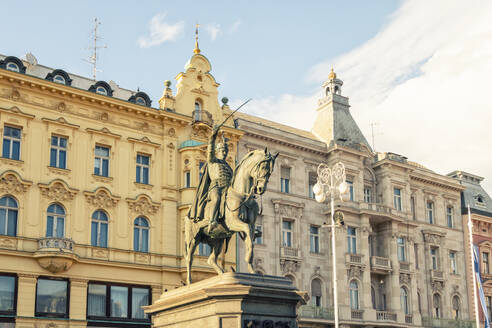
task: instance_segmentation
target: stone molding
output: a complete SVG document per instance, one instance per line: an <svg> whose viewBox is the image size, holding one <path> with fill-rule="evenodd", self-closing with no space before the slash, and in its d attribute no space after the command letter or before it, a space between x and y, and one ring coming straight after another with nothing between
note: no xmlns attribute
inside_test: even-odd
<svg viewBox="0 0 492 328"><path fill-rule="evenodd" d="M13 171L5 171L0 177L0 193L18 194L25 193L32 184L32 182L24 180L20 177L20 175Z"/></svg>
<svg viewBox="0 0 492 328"><path fill-rule="evenodd" d="M38 187L39 187L43 196L51 200L58 201L71 201L78 192L78 190L70 187L66 182L60 179L56 179L46 184L38 183Z"/></svg>
<svg viewBox="0 0 492 328"><path fill-rule="evenodd" d="M134 199L127 198L126 200L131 211L137 214L153 215L156 214L160 207L160 204L156 202L153 202L151 198L145 194L141 194Z"/></svg>
<svg viewBox="0 0 492 328"><path fill-rule="evenodd" d="M274 205L274 210L276 214L285 217L298 219L302 218L304 206L306 206L302 203L293 202L289 201L286 201L282 199L272 199L272 201Z"/></svg>
<svg viewBox="0 0 492 328"><path fill-rule="evenodd" d="M441 244L441 240L444 236L445 238L446 233L442 233L437 231L428 230L424 230L422 231L424 238L424 242L431 244L439 245Z"/></svg>
<svg viewBox="0 0 492 328"><path fill-rule="evenodd" d="M111 208L115 207L120 199L120 196L114 196L107 188L103 187L98 187L95 191L91 192L87 191L83 192L88 203L95 207L107 208Z"/></svg>

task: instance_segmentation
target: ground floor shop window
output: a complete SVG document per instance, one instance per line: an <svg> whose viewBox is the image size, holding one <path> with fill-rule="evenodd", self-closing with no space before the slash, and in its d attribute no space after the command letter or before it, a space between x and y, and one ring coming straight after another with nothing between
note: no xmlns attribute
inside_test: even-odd
<svg viewBox="0 0 492 328"><path fill-rule="evenodd" d="M149 317L143 311L142 306L149 305L151 301L150 296L150 288L145 286L133 286L94 282L88 284L87 316L89 321L97 321L106 320L128 322L149 321ZM91 324L90 326L95 326Z"/></svg>
<svg viewBox="0 0 492 328"><path fill-rule="evenodd" d="M68 317L68 303L69 305L68 294L69 284L67 280L57 280L45 278L39 278L37 282L36 297L36 316L49 317Z"/></svg>

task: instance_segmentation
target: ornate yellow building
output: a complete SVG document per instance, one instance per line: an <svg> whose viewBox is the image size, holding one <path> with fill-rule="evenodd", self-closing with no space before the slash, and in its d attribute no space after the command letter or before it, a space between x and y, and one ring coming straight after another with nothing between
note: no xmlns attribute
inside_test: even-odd
<svg viewBox="0 0 492 328"><path fill-rule="evenodd" d="M206 145L211 125L222 120L229 111L226 104L220 106L217 99L219 85L210 73L211 65L197 48L183 71L178 74L175 96L167 80L158 108L152 108L150 98L144 93L119 88L114 82L95 81L40 65L32 65L15 57L0 56L0 133L2 140L0 167L0 327L150 327L150 321L139 306L149 304L163 292L181 285L186 271L183 259L183 221L199 180L199 168L206 159ZM240 132L229 125L222 129L230 144L229 163L234 164ZM214 273L206 263L207 256L196 256L194 277L197 281ZM236 242L232 239L229 253L224 260L226 267L235 266ZM207 255L208 247L200 246L198 255Z"/></svg>

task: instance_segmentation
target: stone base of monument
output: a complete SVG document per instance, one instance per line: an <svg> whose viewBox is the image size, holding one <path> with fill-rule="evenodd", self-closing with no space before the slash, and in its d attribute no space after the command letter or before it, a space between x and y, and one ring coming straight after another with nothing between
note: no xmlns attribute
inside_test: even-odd
<svg viewBox="0 0 492 328"><path fill-rule="evenodd" d="M305 303L306 293L297 291L288 278L272 276L265 276L243 273L228 272L221 275L204 280L163 293L160 298L151 305L144 308L146 313L152 315L153 327L182 328L186 327L213 328L293 328L297 326L296 308Z"/></svg>

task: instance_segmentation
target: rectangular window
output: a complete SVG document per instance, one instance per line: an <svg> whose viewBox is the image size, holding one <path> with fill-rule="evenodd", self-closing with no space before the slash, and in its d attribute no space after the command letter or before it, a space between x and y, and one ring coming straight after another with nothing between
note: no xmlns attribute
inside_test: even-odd
<svg viewBox="0 0 492 328"><path fill-rule="evenodd" d="M283 247L292 247L292 221L290 221L284 220L282 223L282 243Z"/></svg>
<svg viewBox="0 0 492 328"><path fill-rule="evenodd" d="M16 315L16 277L7 275L0 275L0 314L7 314Z"/></svg>
<svg viewBox="0 0 492 328"><path fill-rule="evenodd" d="M484 274L490 274L489 254L490 253L484 252L483 252L482 255L482 264L483 268L482 270Z"/></svg>
<svg viewBox="0 0 492 328"><path fill-rule="evenodd" d="M413 220L416 220L415 205L415 197L412 196L410 200L411 212Z"/></svg>
<svg viewBox="0 0 492 328"><path fill-rule="evenodd" d="M447 225L449 228L453 228L454 227L453 216L453 207L449 206L447 208Z"/></svg>
<svg viewBox="0 0 492 328"><path fill-rule="evenodd" d="M149 321L148 317L143 311L142 306L150 305L150 288L143 286L116 285L105 283L89 283L88 288L87 311L87 316L88 320L114 320L116 317L119 321L124 320L130 323L135 320L142 320ZM96 326L102 326L106 324L99 324Z"/></svg>
<svg viewBox="0 0 492 328"><path fill-rule="evenodd" d="M145 184L149 184L149 180L150 160L150 156L147 155L137 154L136 167L136 182L139 183Z"/></svg>
<svg viewBox="0 0 492 328"><path fill-rule="evenodd" d="M398 250L397 248L398 260L401 262L406 262L405 242L405 239L402 237L398 237L397 240L397 244Z"/></svg>
<svg viewBox="0 0 492 328"><path fill-rule="evenodd" d="M438 270L438 249L436 248L431 248L430 251L431 259L432 269L434 270Z"/></svg>
<svg viewBox="0 0 492 328"><path fill-rule="evenodd" d="M66 164L67 142L67 138L58 136L51 136L50 162L50 166L59 168L66 169Z"/></svg>
<svg viewBox="0 0 492 328"><path fill-rule="evenodd" d="M3 146L2 151L2 157L11 159L16 160L20 160L21 134L21 129L8 126L4 126Z"/></svg>
<svg viewBox="0 0 492 328"><path fill-rule="evenodd" d="M403 210L402 209L402 190L399 188L394 188L394 208L399 211Z"/></svg>
<svg viewBox="0 0 492 328"><path fill-rule="evenodd" d="M418 269L419 267L419 255L418 244L416 243L414 243L414 250L415 264L415 268Z"/></svg>
<svg viewBox="0 0 492 328"><path fill-rule="evenodd" d="M347 184L349 196L349 200L352 201L354 201L354 188L353 181L349 181L347 180L346 182Z"/></svg>
<svg viewBox="0 0 492 328"><path fill-rule="evenodd" d="M364 202L368 203L372 203L372 188L366 186L365 188L364 186Z"/></svg>
<svg viewBox="0 0 492 328"><path fill-rule="evenodd" d="M348 253L356 254L357 253L356 232L356 228L352 227L348 227L347 230L347 241Z"/></svg>
<svg viewBox="0 0 492 328"><path fill-rule="evenodd" d="M427 217L428 221L430 224L434 224L434 203L430 201L428 201L427 204Z"/></svg>
<svg viewBox="0 0 492 328"><path fill-rule="evenodd" d="M457 267L456 256L456 252L451 251L449 254L450 264L451 273L456 274L458 273Z"/></svg>
<svg viewBox="0 0 492 328"><path fill-rule="evenodd" d="M281 192L289 193L290 191L290 178L291 168L287 167L281 167Z"/></svg>
<svg viewBox="0 0 492 328"><path fill-rule="evenodd" d="M310 252L315 253L319 253L320 251L319 244L319 227L311 225L310 228Z"/></svg>
<svg viewBox="0 0 492 328"><path fill-rule="evenodd" d="M109 171L110 149L109 147L99 146L96 145L95 149L95 153L94 174L96 175L108 177L109 175Z"/></svg>
<svg viewBox="0 0 492 328"><path fill-rule="evenodd" d="M68 296L68 281L64 280L56 280L39 278L37 281L36 302L36 316L51 317L68 317L68 307L69 303Z"/></svg>
<svg viewBox="0 0 492 328"><path fill-rule="evenodd" d="M186 188L190 188L191 186L191 175L190 171L185 171L184 174L184 187Z"/></svg>
<svg viewBox="0 0 492 328"><path fill-rule="evenodd" d="M208 244L204 243L200 243L198 249L199 247L199 255L202 256L209 256L211 253L211 248Z"/></svg>
<svg viewBox="0 0 492 328"><path fill-rule="evenodd" d="M311 172L308 176L308 197L312 199L316 198L315 197L315 195L313 189L317 181L317 177L316 174Z"/></svg>
<svg viewBox="0 0 492 328"><path fill-rule="evenodd" d="M263 234L262 224L260 223L256 223L255 226L255 230L258 231ZM256 237L254 243L257 244L263 244L263 240L262 238L264 237L260 236L258 237Z"/></svg>

